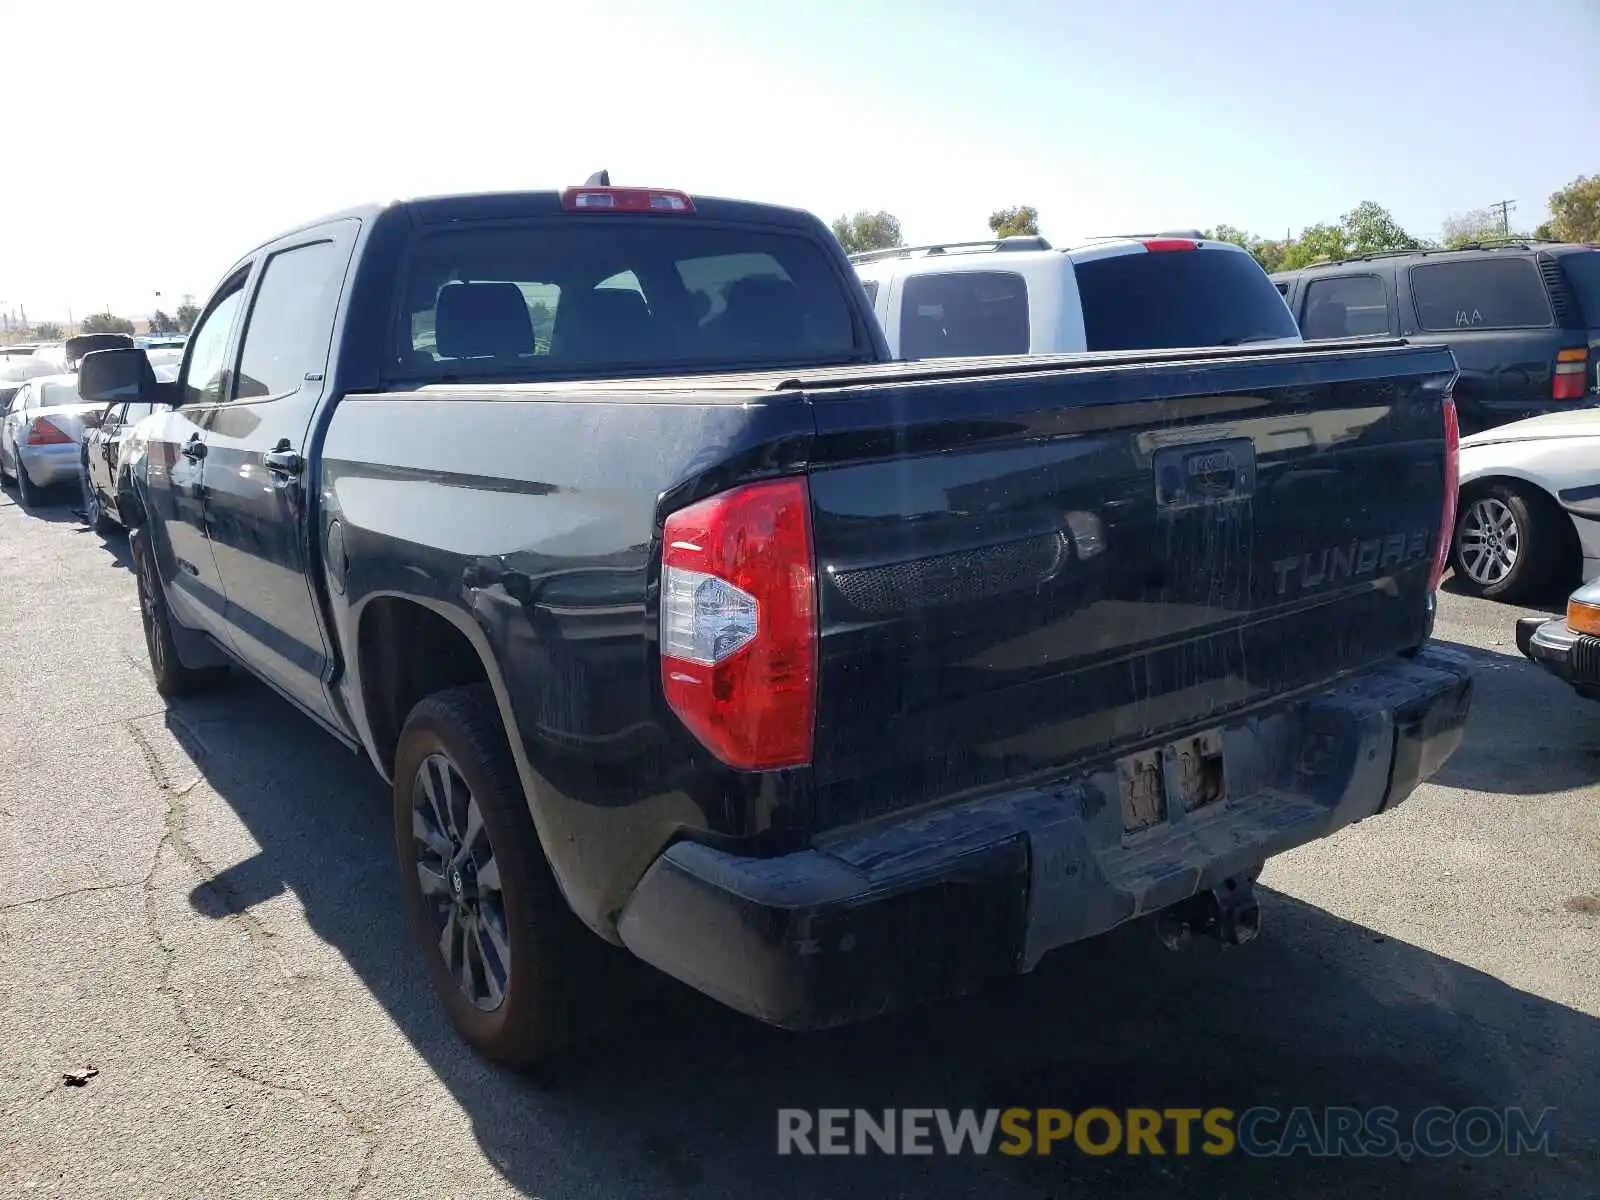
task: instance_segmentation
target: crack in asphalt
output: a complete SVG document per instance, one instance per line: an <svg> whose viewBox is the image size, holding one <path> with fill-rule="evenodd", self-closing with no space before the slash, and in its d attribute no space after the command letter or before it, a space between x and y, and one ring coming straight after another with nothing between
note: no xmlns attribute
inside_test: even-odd
<svg viewBox="0 0 1600 1200"><path fill-rule="evenodd" d="M52 903L57 901L90 893L128 889L142 886L143 880L135 879L120 882L84 885L37 897L0 904L0 913L11 911L32 906Z"/></svg>
<svg viewBox="0 0 1600 1200"><path fill-rule="evenodd" d="M143 717L127 719L125 727L140 752L146 768L166 804L163 835L157 842L150 866L142 880L120 886L140 886L143 898L146 932L161 954L156 990L168 999L183 1034L184 1049L201 1063L269 1093L292 1096L321 1103L339 1117L364 1149L357 1175L347 1194L351 1199L361 1194L370 1182L385 1135L375 1123L333 1093L268 1078L205 1049L182 994L171 978L178 949L167 941L156 904L158 890L155 881L168 848L208 887L227 898L228 888L218 880L216 870L189 844L184 826L185 809L184 797L202 780L199 776L177 789L150 740L135 723ZM286 981L291 977L276 949L261 943L275 935L249 911L241 908L223 919L241 925L250 941L270 953Z"/></svg>

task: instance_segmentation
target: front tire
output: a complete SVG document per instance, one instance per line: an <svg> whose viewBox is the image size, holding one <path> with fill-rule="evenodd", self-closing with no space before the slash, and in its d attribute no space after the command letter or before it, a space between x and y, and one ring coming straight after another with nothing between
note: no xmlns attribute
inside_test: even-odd
<svg viewBox="0 0 1600 1200"><path fill-rule="evenodd" d="M85 519L90 528L99 535L106 536L114 532L115 524L106 515L97 490L91 480L87 458L82 461L82 473Z"/></svg>
<svg viewBox="0 0 1600 1200"><path fill-rule="evenodd" d="M171 628L166 599L156 566L149 526L143 526L133 531L130 541L130 550L138 591L141 615L148 655L158 691L163 697L171 698L194 693L217 685L227 678L227 666L192 668L182 664Z"/></svg>
<svg viewBox="0 0 1600 1200"><path fill-rule="evenodd" d="M593 989L588 985L601 941L581 925L566 904L541 848L490 688L482 684L438 692L420 701L407 718L399 739L393 778L394 834L408 912L433 985L461 1037L487 1058L525 1067L567 1044Z"/></svg>
<svg viewBox="0 0 1600 1200"><path fill-rule="evenodd" d="M1499 481L1471 495L1461 507L1452 544L1451 561L1460 589L1468 595L1510 602L1541 600L1554 584L1565 560L1567 548L1562 511L1544 494L1526 485Z"/></svg>

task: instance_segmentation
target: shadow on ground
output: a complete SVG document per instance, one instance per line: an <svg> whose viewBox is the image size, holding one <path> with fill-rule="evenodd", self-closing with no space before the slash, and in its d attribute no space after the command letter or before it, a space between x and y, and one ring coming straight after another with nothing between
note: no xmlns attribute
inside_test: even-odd
<svg viewBox="0 0 1600 1200"><path fill-rule="evenodd" d="M1455 788L1520 795L1544 795L1589 786L1600 780L1600 703L1583 700L1568 686L1519 654L1508 626L1515 614L1508 618L1507 644L1502 653L1444 640L1436 643L1469 656L1474 666L1474 700L1463 744L1434 778L1434 782Z"/></svg>
<svg viewBox="0 0 1600 1200"><path fill-rule="evenodd" d="M1168 953L1141 926L1053 955L1031 976L1004 990L820 1035L790 1035L759 1026L659 977L641 990L628 1027L570 1053L536 1079L488 1066L467 1052L443 1020L404 925L389 836L386 790L364 761L343 751L261 686L242 679L220 694L188 702L167 716L215 790L237 813L263 850L192 893L195 909L219 919L289 888L315 932L341 953L471 1118L484 1156L531 1195L593 1177L593 1194L610 1196L1121 1197L1529 1196L1595 1196L1600 1184L1595 1128L1600 1120L1600 1027L1592 1018L1523 993L1477 971L1272 892L1264 895L1266 933L1248 948ZM780 1158L775 1154L777 1108L1092 1106L1392 1106L1408 1117L1427 1105L1559 1107L1558 1157L1427 1160L1085 1157L1069 1150L1049 1158ZM547 1152L553 1129L564 1152L555 1160Z"/></svg>
<svg viewBox="0 0 1600 1200"><path fill-rule="evenodd" d="M83 495L80 487L63 484L37 490L34 505L24 508L17 499L14 484L0 494L0 505L10 504L26 512L29 517L55 524L75 524L83 536L97 539L102 543L114 566L124 569L132 569L126 533L119 527L104 535L97 534L86 525L83 513Z"/></svg>
<svg viewBox="0 0 1600 1200"><path fill-rule="evenodd" d="M1530 610L1554 613L1564 612L1567 596L1581 582L1574 571L1570 578L1563 576L1547 592L1536 599L1525 602L1524 606ZM1455 596L1476 598L1476 593L1463 586L1459 578L1452 571L1440 582L1440 590Z"/></svg>
<svg viewBox="0 0 1600 1200"><path fill-rule="evenodd" d="M82 488L75 484L58 484L43 488L35 487L33 491L33 502L29 505L21 504L16 483L7 483L0 495L0 504L9 503L32 518L52 523L81 523L80 511L83 505Z"/></svg>

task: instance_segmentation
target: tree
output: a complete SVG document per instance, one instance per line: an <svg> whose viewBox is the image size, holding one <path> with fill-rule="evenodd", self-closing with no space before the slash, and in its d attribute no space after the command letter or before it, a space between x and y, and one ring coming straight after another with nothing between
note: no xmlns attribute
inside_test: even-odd
<svg viewBox="0 0 1600 1200"><path fill-rule="evenodd" d="M179 331L186 334L192 330L200 314L198 309L191 301L187 300L177 308L175 315L176 326Z"/></svg>
<svg viewBox="0 0 1600 1200"><path fill-rule="evenodd" d="M1293 241L1286 250L1283 260L1282 269L1296 269L1322 260L1334 260L1349 257L1349 239L1342 226L1319 223L1303 230L1299 238Z"/></svg>
<svg viewBox="0 0 1600 1200"><path fill-rule="evenodd" d="M149 332L153 334L167 334L175 332L177 328L175 321L162 310L158 309L149 316Z"/></svg>
<svg viewBox="0 0 1600 1200"><path fill-rule="evenodd" d="M1446 248L1455 248L1502 237L1501 218L1489 209L1475 209L1463 213L1451 214L1442 222L1442 240Z"/></svg>
<svg viewBox="0 0 1600 1200"><path fill-rule="evenodd" d="M1351 256L1357 256L1395 250L1414 250L1423 248L1425 244L1401 228L1388 210L1372 201L1363 201L1354 209L1342 216L1341 223Z"/></svg>
<svg viewBox="0 0 1600 1200"><path fill-rule="evenodd" d="M1589 242L1600 241L1600 173L1592 176L1581 176L1550 196L1549 204L1553 217L1535 230L1535 236L1544 240Z"/></svg>
<svg viewBox="0 0 1600 1200"><path fill-rule="evenodd" d="M43 322L34 326L32 330L33 338L40 341L56 341L63 339L63 332L60 325L52 322Z"/></svg>
<svg viewBox="0 0 1600 1200"><path fill-rule="evenodd" d="M82 332L87 333L122 333L132 335L135 330L133 322L125 318L119 317L107 311L86 317L82 323Z"/></svg>
<svg viewBox="0 0 1600 1200"><path fill-rule="evenodd" d="M988 219L989 226L997 238L1021 235L1038 235L1039 231L1037 210L1031 206L1018 206L995 211Z"/></svg>
<svg viewBox="0 0 1600 1200"><path fill-rule="evenodd" d="M841 215L832 222L832 231L846 252L852 254L873 250L898 247L904 244L899 219L885 211L872 213L862 210L851 216Z"/></svg>
<svg viewBox="0 0 1600 1200"><path fill-rule="evenodd" d="M1286 243L1278 241L1268 241L1246 231L1225 224L1221 224L1203 234L1208 240L1229 242L1245 248L1268 273L1282 269L1286 250Z"/></svg>

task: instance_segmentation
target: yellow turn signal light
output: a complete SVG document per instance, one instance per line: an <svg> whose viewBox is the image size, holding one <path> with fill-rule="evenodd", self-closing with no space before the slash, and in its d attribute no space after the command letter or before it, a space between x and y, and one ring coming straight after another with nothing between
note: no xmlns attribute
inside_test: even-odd
<svg viewBox="0 0 1600 1200"><path fill-rule="evenodd" d="M1567 608L1567 624L1574 632L1596 636L1600 636L1600 604L1590 604L1570 598Z"/></svg>

